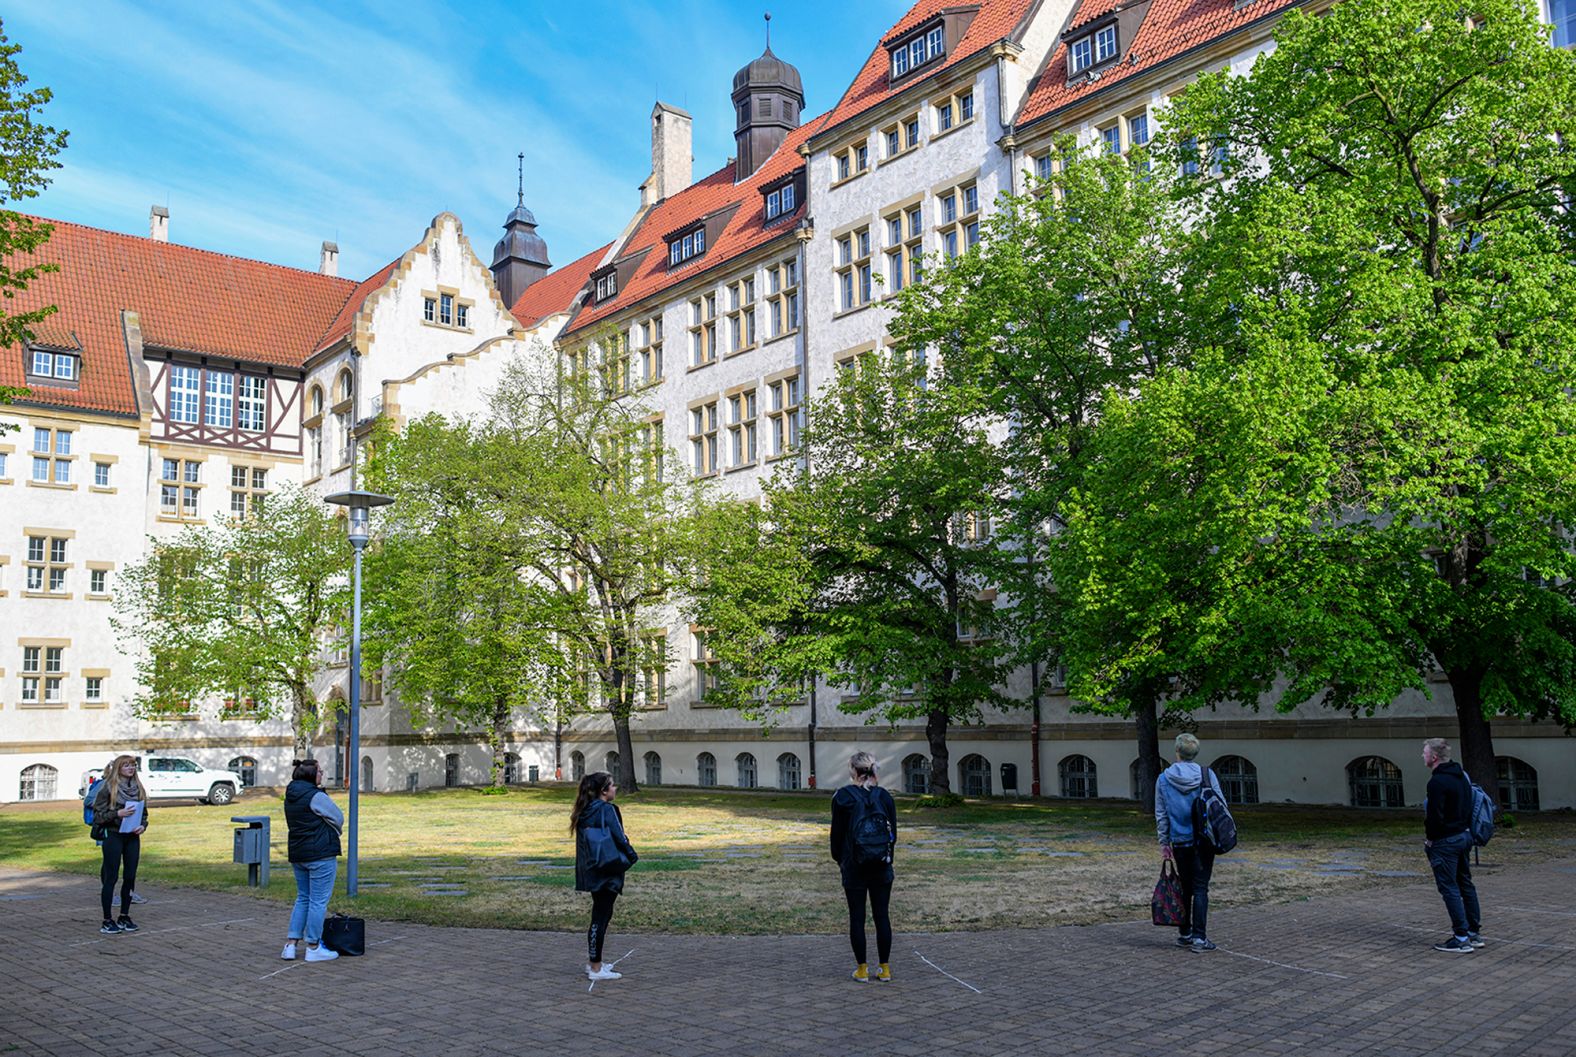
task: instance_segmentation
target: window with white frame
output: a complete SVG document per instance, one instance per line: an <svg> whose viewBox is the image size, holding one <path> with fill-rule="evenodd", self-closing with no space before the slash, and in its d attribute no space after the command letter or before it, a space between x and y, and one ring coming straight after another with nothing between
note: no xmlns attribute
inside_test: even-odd
<svg viewBox="0 0 1576 1057"><path fill-rule="evenodd" d="M781 457L794 451L798 445L800 425L800 377L796 375L773 381L767 385L768 397L767 417L769 424L771 457Z"/></svg>
<svg viewBox="0 0 1576 1057"><path fill-rule="evenodd" d="M663 318L659 315L645 320L638 324L635 331L637 336L640 367L640 380L643 385L655 384L663 379Z"/></svg>
<svg viewBox="0 0 1576 1057"><path fill-rule="evenodd" d="M84 700L89 703L100 703L104 700L103 691L103 676L87 676L85 680Z"/></svg>
<svg viewBox="0 0 1576 1057"><path fill-rule="evenodd" d="M938 236L942 253L949 258L953 258L978 243L980 233L978 187L971 182L945 190L937 196L938 222Z"/></svg>
<svg viewBox="0 0 1576 1057"><path fill-rule="evenodd" d="M868 304L872 296L872 244L870 227L866 226L839 237L836 242L837 284L839 295L838 305L840 310L847 311Z"/></svg>
<svg viewBox="0 0 1576 1057"><path fill-rule="evenodd" d="M664 417L658 414L641 425L640 442L646 457L645 469L650 480L659 481L664 479L666 449L664 435Z"/></svg>
<svg viewBox="0 0 1576 1057"><path fill-rule="evenodd" d="M921 260L923 245L923 208L917 204L903 209L898 209L884 216L886 251L885 281L889 292L895 293L920 278L922 269Z"/></svg>
<svg viewBox="0 0 1576 1057"><path fill-rule="evenodd" d="M65 594L69 565L68 559L68 536L28 535L26 559L24 565L25 589L30 592L46 592L50 594Z"/></svg>
<svg viewBox="0 0 1576 1057"><path fill-rule="evenodd" d="M234 375L229 372L206 369L205 376L204 421L209 427L217 429L230 429L233 423L234 403Z"/></svg>
<svg viewBox="0 0 1576 1057"><path fill-rule="evenodd" d="M108 570L101 568L94 568L89 570L89 584L88 593L94 595L104 595L108 593L107 580Z"/></svg>
<svg viewBox="0 0 1576 1057"><path fill-rule="evenodd" d="M202 465L201 461L163 458L161 462L160 481L160 511L161 515L195 519L200 516L201 471Z"/></svg>
<svg viewBox="0 0 1576 1057"><path fill-rule="evenodd" d="M73 432L69 430L35 427L33 431L32 464L32 481L42 484L68 485L72 482L73 442Z"/></svg>
<svg viewBox="0 0 1576 1057"><path fill-rule="evenodd" d="M1122 130L1120 122L1114 122L1099 129L1099 135L1104 151L1110 154L1122 154Z"/></svg>
<svg viewBox="0 0 1576 1057"><path fill-rule="evenodd" d="M706 248L705 225L698 225L688 231L674 237L669 243L669 263L672 267L704 254Z"/></svg>
<svg viewBox="0 0 1576 1057"><path fill-rule="evenodd" d="M797 196L796 185L792 180L780 186L767 191L765 197L765 219L769 221L793 213L797 206Z"/></svg>
<svg viewBox="0 0 1576 1057"><path fill-rule="evenodd" d="M974 115L974 99L972 88L966 88L933 104L934 105L937 133L943 133L971 121Z"/></svg>
<svg viewBox="0 0 1576 1057"><path fill-rule="evenodd" d="M608 395L615 396L629 392L633 382L631 353L628 334L622 330L608 336L601 346L601 373L604 390Z"/></svg>
<svg viewBox="0 0 1576 1057"><path fill-rule="evenodd" d="M1099 28L1093 35L1094 51L1094 64L1099 64L1114 60L1118 57L1118 43L1117 28L1115 23Z"/></svg>
<svg viewBox="0 0 1576 1057"><path fill-rule="evenodd" d="M32 348L28 357L26 374L29 379L48 380L55 384L74 384L80 379L80 363L78 353L38 348Z"/></svg>
<svg viewBox="0 0 1576 1057"><path fill-rule="evenodd" d="M918 113L913 113L882 129L882 137L885 148L885 157L889 159L919 147L921 123Z"/></svg>
<svg viewBox="0 0 1576 1057"><path fill-rule="evenodd" d="M27 766L21 771L18 794L19 801L35 801L52 800L57 797L58 779L58 769L50 765L40 763Z"/></svg>
<svg viewBox="0 0 1576 1057"><path fill-rule="evenodd" d="M1091 37L1086 36L1072 42L1068 48L1068 68L1070 73L1077 73L1091 66L1093 61L1093 42Z"/></svg>
<svg viewBox="0 0 1576 1057"><path fill-rule="evenodd" d="M719 452L719 403L715 399L690 408L690 433L692 464L692 471L697 477L717 473Z"/></svg>
<svg viewBox="0 0 1576 1057"><path fill-rule="evenodd" d="M891 62L891 80L904 77L916 69L945 56L945 41L944 26L938 24L921 31L911 38L907 38L893 45L889 51Z"/></svg>
<svg viewBox="0 0 1576 1057"><path fill-rule="evenodd" d="M8 480L7 463L7 457L8 453L4 451L0 451L0 481Z"/></svg>
<svg viewBox="0 0 1576 1057"><path fill-rule="evenodd" d="M718 659L711 644L709 631L692 628L692 661L695 675L696 703L704 703L711 692L715 691L718 685Z"/></svg>
<svg viewBox="0 0 1576 1057"><path fill-rule="evenodd" d="M753 347L756 342L756 281L754 276L748 276L729 285L727 289L728 305L728 348L730 353L736 353Z"/></svg>
<svg viewBox="0 0 1576 1057"><path fill-rule="evenodd" d="M64 660L64 646L24 645L21 672L21 701L26 704L58 704L63 700Z"/></svg>
<svg viewBox="0 0 1576 1057"><path fill-rule="evenodd" d="M766 269L765 273L767 296L768 337L775 338L796 330L799 325L799 276L797 259L791 258Z"/></svg>
<svg viewBox="0 0 1576 1057"><path fill-rule="evenodd" d="M598 276L595 281L595 301L600 302L616 296L618 288L616 269Z"/></svg>
<svg viewBox="0 0 1576 1057"><path fill-rule="evenodd" d="M260 432L264 430L266 417L266 379L260 376L241 374L239 380L237 403L237 424L240 429L252 432Z"/></svg>
<svg viewBox="0 0 1576 1057"><path fill-rule="evenodd" d="M758 403L757 390L752 388L729 396L727 400L727 409L731 468L752 465L757 461L758 435Z"/></svg>
<svg viewBox="0 0 1576 1057"><path fill-rule="evenodd" d="M169 369L169 386L168 413L170 421L183 424L197 424L199 420L201 369L196 367L172 364Z"/></svg>
<svg viewBox="0 0 1576 1057"><path fill-rule="evenodd" d="M867 142L862 139L854 143L851 143L833 153L835 173L834 183L851 179L866 172L869 167L869 148Z"/></svg>
<svg viewBox="0 0 1576 1057"><path fill-rule="evenodd" d="M111 463L95 460L93 482L95 488L109 488L111 483Z"/></svg>
<svg viewBox="0 0 1576 1057"><path fill-rule="evenodd" d="M717 299L715 293L690 301L690 343L691 349L690 364L692 368L714 363L718 356Z"/></svg>
<svg viewBox="0 0 1576 1057"><path fill-rule="evenodd" d="M261 514L267 492L267 470L262 467L251 467L234 464L231 468L230 494L230 508L232 516L239 518Z"/></svg>

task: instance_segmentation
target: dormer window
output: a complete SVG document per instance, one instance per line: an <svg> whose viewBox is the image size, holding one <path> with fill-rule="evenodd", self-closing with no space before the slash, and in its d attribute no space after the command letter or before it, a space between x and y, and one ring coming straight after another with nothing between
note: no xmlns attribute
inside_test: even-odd
<svg viewBox="0 0 1576 1057"><path fill-rule="evenodd" d="M599 303L614 297L618 293L617 272L614 270L598 276L595 281L595 300Z"/></svg>
<svg viewBox="0 0 1576 1057"><path fill-rule="evenodd" d="M797 206L795 184L791 181L766 193L765 212L765 220L770 221L793 212Z"/></svg>
<svg viewBox="0 0 1576 1057"><path fill-rule="evenodd" d="M670 267L678 265L703 254L706 248L705 229L703 225L698 225L692 229L672 238L669 243L669 255Z"/></svg>
<svg viewBox="0 0 1576 1057"><path fill-rule="evenodd" d="M30 350L27 376L32 379L48 379L57 384L62 383L73 384L77 382L80 376L80 367L79 358L76 353L36 348Z"/></svg>
<svg viewBox="0 0 1576 1057"><path fill-rule="evenodd" d="M1069 72L1075 74L1091 67L1116 60L1119 56L1117 24L1110 23L1072 42L1069 46Z"/></svg>
<svg viewBox="0 0 1576 1057"><path fill-rule="evenodd" d="M943 24L936 24L891 46L891 79L896 80L945 55L945 36Z"/></svg>

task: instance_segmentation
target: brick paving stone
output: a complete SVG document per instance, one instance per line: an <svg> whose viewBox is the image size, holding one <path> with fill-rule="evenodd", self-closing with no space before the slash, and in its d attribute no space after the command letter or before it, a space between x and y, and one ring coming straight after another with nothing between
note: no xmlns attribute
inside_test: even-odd
<svg viewBox="0 0 1576 1057"><path fill-rule="evenodd" d="M159 889L149 876L137 934L99 937L95 881L0 867L7 942L0 950L0 1053L37 1057L152 1054L203 1057L289 1054L465 1055L514 1050L690 1057L786 1057L847 1051L851 1024L861 1025L860 1052L1148 1057L1155 1053L1287 1057L1431 1054L1447 1039L1469 1040L1474 1056L1567 1057L1576 1052L1576 914L1567 909L1575 860L1536 865L1489 863L1478 870L1489 946L1468 956L1439 955L1429 948L1448 928L1433 885L1415 878L1387 878L1385 886L1281 906L1231 907L1231 881L1219 878L1210 924L1220 951L1200 956L1171 946L1171 932L1140 922L1016 931L930 934L902 930L902 878L895 898L894 984L857 985L847 978L852 965L841 936L706 937L623 933L615 918L609 953L628 976L589 988L581 973L583 934L440 928L369 921L369 955L325 964L283 963L277 956L286 910L242 895ZM106 1017L102 1000L82 1001L83 972L90 967L96 995L128 995L133 1017Z"/></svg>

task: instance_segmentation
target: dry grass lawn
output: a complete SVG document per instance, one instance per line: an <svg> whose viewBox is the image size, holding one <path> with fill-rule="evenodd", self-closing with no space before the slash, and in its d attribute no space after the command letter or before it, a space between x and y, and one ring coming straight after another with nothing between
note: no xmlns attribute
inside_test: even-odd
<svg viewBox="0 0 1576 1057"><path fill-rule="evenodd" d="M947 810L923 810L901 797L893 924L908 931L1025 927L1143 918L1159 865L1151 821L1130 801L973 802ZM620 930L745 934L840 932L846 923L842 893L827 848L828 795L659 789L621 799L627 830L643 857L630 876L616 916ZM531 787L492 797L467 789L362 797L360 913L368 917L450 925L545 929L582 929L588 898L573 891L573 843L566 826L573 791L564 787ZM1262 805L1237 809L1242 844L1217 862L1213 899L1220 907L1301 899L1316 892L1414 882L1428 875L1421 847L1421 813ZM279 799L261 790L226 808L193 805L156 808L144 846L140 887L151 892L169 884L245 892L245 868L231 863L231 814L269 814L273 817L274 877L263 898L284 904L294 897ZM0 810L0 861L11 866L96 874L99 858L75 805L10 805ZM1576 855L1576 814L1525 815L1484 850L1485 866Z"/></svg>

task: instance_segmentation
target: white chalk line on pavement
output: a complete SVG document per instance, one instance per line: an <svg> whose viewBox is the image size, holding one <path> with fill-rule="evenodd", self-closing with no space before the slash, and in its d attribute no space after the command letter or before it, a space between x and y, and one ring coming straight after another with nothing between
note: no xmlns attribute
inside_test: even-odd
<svg viewBox="0 0 1576 1057"><path fill-rule="evenodd" d="M1346 975L1338 973L1307 968L1280 962L1254 955L1217 946L1216 949L1219 953L1223 953L1245 958L1273 966L1293 971L1339 979L1349 979Z"/></svg>
<svg viewBox="0 0 1576 1057"><path fill-rule="evenodd" d="M1544 943L1535 941L1515 940L1494 936L1488 941L1488 946L1507 945L1522 946L1543 949L1551 949L1565 951L1576 951L1576 946ZM1391 927L1414 932L1441 934L1441 929L1437 927L1414 926L1391 923ZM1447 925L1444 931L1448 931Z"/></svg>
<svg viewBox="0 0 1576 1057"><path fill-rule="evenodd" d="M253 921L252 917L248 917L182 926L177 926L160 929L139 929L134 933L120 933L121 936L144 936L198 928L218 926ZM101 936L94 939L80 941L70 944L71 947L100 943L113 938L109 936Z"/></svg>
<svg viewBox="0 0 1576 1057"><path fill-rule="evenodd" d="M953 975L931 961L916 949L912 952L928 965L943 975L977 994L983 993L980 989L969 983Z"/></svg>
<svg viewBox="0 0 1576 1057"><path fill-rule="evenodd" d="M1564 911L1520 906L1495 906L1494 911L1502 911L1500 910L1564 917L1576 917L1576 913Z"/></svg>
<svg viewBox="0 0 1576 1057"><path fill-rule="evenodd" d="M635 952L639 948L634 948L619 958L603 964L610 968L615 967L621 961L625 959ZM588 989L588 993L594 990L594 986L597 981L591 980Z"/></svg>
<svg viewBox="0 0 1576 1057"><path fill-rule="evenodd" d="M305 964L304 958L301 960L294 960L291 964L259 977L260 980L267 979L299 966ZM407 937L402 935L376 941L367 944L368 947L377 946L394 942Z"/></svg>

